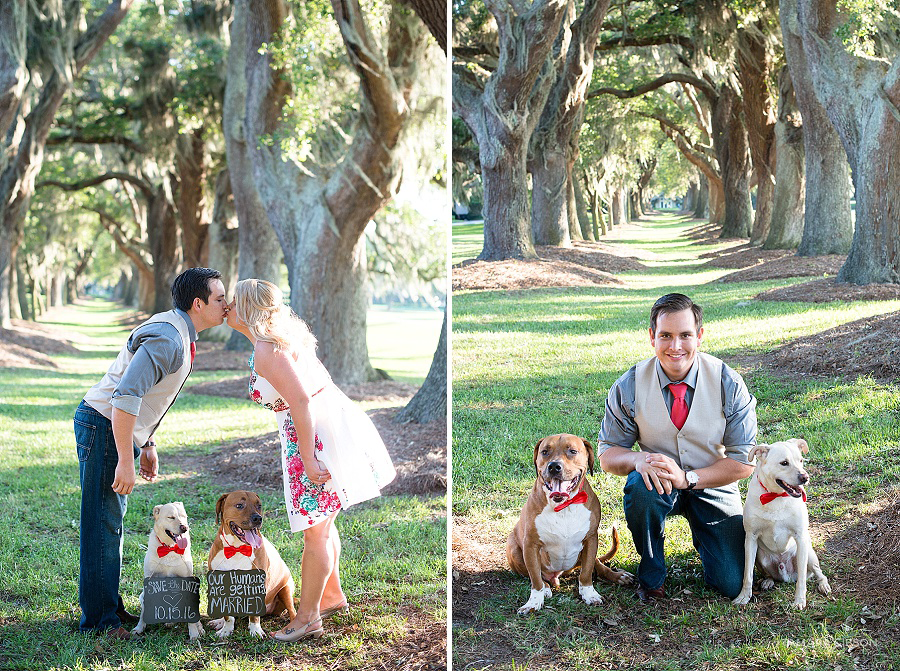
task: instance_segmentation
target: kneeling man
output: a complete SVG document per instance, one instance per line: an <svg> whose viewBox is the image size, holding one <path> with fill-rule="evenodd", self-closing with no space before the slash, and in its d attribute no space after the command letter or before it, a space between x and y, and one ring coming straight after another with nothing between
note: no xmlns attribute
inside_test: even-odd
<svg viewBox="0 0 900 671"><path fill-rule="evenodd" d="M732 599L741 591L744 556L744 531L742 521L742 504L737 482L754 472L747 456L755 443L757 428L754 399L740 375L717 358L698 351L703 334L701 307L683 294L672 293L659 298L651 309L649 334L656 355L637 364L616 381L609 391L605 415L598 439L598 462L605 471L626 477L624 507L626 520L641 559L637 573L639 598L643 601L665 597L664 525L667 515L682 515L688 520L694 545L703 561L705 583ZM641 450L631 449L636 442Z"/></svg>

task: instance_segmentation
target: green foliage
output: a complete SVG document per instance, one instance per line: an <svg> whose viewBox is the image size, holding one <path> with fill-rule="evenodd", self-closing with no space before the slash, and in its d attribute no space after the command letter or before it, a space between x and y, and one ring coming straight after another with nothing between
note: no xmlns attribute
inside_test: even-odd
<svg viewBox="0 0 900 671"><path fill-rule="evenodd" d="M835 30L849 52L862 56L881 56L893 59L897 55L896 35L900 25L900 3L896 0L838 0L837 4L838 10L842 12L846 20ZM890 48L886 43L894 43Z"/></svg>
<svg viewBox="0 0 900 671"><path fill-rule="evenodd" d="M327 165L335 163L349 139L348 132L358 87L355 75L346 56L344 45L329 2L325 0L314 0L310 2L292 2L293 18L284 27L276 41L263 47L273 57L273 65L290 84L291 93L282 112L282 123L276 137L266 140L280 143L282 151L294 161L302 163L310 160Z"/></svg>

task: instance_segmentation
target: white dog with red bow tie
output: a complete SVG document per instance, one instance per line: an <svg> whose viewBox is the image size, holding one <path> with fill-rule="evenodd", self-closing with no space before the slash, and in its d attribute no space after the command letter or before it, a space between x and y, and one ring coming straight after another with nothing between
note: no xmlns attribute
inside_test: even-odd
<svg viewBox="0 0 900 671"><path fill-rule="evenodd" d="M757 445L750 451L750 458L756 457L756 471L749 484L743 515L745 534L745 565L742 591L732 602L741 606L752 599L753 569L757 565L765 577L761 585L763 589L771 589L775 582L796 582L794 609L806 608L806 583L809 570L815 575L819 592L824 595L830 594L831 588L826 577L821 570L818 558L812 546L809 530L809 518L804 487L810 478L804 467L802 455L809 451L806 441L798 438L766 445Z"/></svg>
<svg viewBox="0 0 900 671"><path fill-rule="evenodd" d="M190 539L187 515L182 502L174 502L155 506L153 510L154 524L148 539L148 547L144 563L144 578L167 577L193 577L193 563L190 548ZM141 612L140 619L132 634L142 634L146 628L144 605L144 591L140 594ZM188 623L189 638L194 641L205 632L202 625L198 623Z"/></svg>

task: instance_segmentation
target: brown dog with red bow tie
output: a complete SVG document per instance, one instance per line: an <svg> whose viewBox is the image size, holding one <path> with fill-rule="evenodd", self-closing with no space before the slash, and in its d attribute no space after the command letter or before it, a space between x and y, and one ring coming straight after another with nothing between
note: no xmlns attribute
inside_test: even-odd
<svg viewBox="0 0 900 671"><path fill-rule="evenodd" d="M517 611L522 614L541 609L545 598L552 595L550 586L559 587L559 576L580 566L578 595L589 605L601 604L602 598L593 587L592 580L595 569L603 579L626 586L632 582L633 576L627 572L612 570L603 563L611 559L618 550L618 534L614 525L612 531L612 547L605 556L598 558L598 530L601 514L600 504L587 479L587 473L593 474L594 452L592 444L572 434L559 434L544 438L534 447L534 461L537 478L518 520L509 537L506 550L509 563L514 572L530 578L532 587L529 600Z"/></svg>
<svg viewBox="0 0 900 671"><path fill-rule="evenodd" d="M208 566L210 571L235 569L242 570L259 569L265 571L266 600L266 615L279 615L287 609L289 619L293 620L296 615L293 599L295 584L288 568L275 547L261 535L262 508L259 496L254 492L239 490L221 496L216 505L216 520L220 524L218 533L209 553ZM220 638L227 638L234 630L235 617L227 616L209 622ZM265 638L258 616L250 616L249 621L250 634Z"/></svg>

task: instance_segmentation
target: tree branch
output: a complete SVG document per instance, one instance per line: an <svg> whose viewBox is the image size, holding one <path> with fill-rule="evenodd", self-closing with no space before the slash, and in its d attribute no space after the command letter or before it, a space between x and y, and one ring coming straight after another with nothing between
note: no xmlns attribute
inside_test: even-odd
<svg viewBox="0 0 900 671"><path fill-rule="evenodd" d="M655 90L669 83L680 82L691 84L712 99L716 99L718 95L714 88L706 81L693 75L677 73L671 73L660 76L656 79L630 89L600 88L589 92L585 97L589 99L603 95L613 95L621 99L635 98Z"/></svg>
<svg viewBox="0 0 900 671"><path fill-rule="evenodd" d="M56 180L44 180L35 184L35 189L38 189L50 186L55 186L66 191L79 191L114 179L130 183L138 187L148 199L153 195L151 186L144 181L127 173L115 172L109 172L109 173L72 183L66 183Z"/></svg>
<svg viewBox="0 0 900 671"><path fill-rule="evenodd" d="M76 131L64 134L57 134L49 136L47 142L47 146L55 146L72 143L105 145L103 144L118 144L137 153L146 154L146 149L141 145L127 137L110 135L106 136L88 136Z"/></svg>

